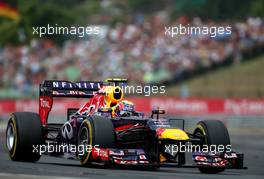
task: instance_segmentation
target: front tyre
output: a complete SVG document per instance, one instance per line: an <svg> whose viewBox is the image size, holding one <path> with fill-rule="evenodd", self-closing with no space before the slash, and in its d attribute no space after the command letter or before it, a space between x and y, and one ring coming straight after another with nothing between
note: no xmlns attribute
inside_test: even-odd
<svg viewBox="0 0 264 179"><path fill-rule="evenodd" d="M43 144L42 127L41 122L38 114L29 112L17 112L12 114L8 122L6 132L6 145L8 150L9 156L13 161L34 162L38 161L40 158L40 154L36 152L33 152L34 148L33 146L37 146Z"/></svg>
<svg viewBox="0 0 264 179"><path fill-rule="evenodd" d="M193 135L202 139L201 145L207 145L209 148L211 145L215 145L217 149L219 145L221 145L225 147L225 150L229 144L230 146L230 139L228 131L226 127L221 121L215 120L207 120L203 121L199 121L194 131ZM217 173L221 172L225 170L224 168L212 167L201 167L197 168L199 169L201 173Z"/></svg>
<svg viewBox="0 0 264 179"><path fill-rule="evenodd" d="M91 156L92 152L92 148L96 147L99 148L113 148L114 146L114 140L115 136L114 129L111 119L106 118L101 116L89 116L88 118L83 121L79 129L78 136L78 147L83 146L81 148L86 150L80 151L78 151L78 156L80 160L81 165L86 166L90 166L92 161L92 157Z"/></svg>
<svg viewBox="0 0 264 179"><path fill-rule="evenodd" d="M80 160L81 165L87 166L90 165L91 159L91 150L93 142L93 133L92 124L90 120L84 120L82 123L78 133L78 149L79 147L79 146L83 146L82 149L83 149L82 151L78 151L78 156ZM86 150L86 146L90 146L89 149L90 150Z"/></svg>

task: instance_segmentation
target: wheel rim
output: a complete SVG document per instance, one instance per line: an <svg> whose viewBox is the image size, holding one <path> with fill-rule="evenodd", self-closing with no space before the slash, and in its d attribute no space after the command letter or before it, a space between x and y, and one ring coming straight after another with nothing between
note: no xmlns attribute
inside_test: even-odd
<svg viewBox="0 0 264 179"><path fill-rule="evenodd" d="M84 128L81 129L80 140L80 144L83 145L87 145L89 143L88 139L89 141L88 134L88 129L84 127Z"/></svg>
<svg viewBox="0 0 264 179"><path fill-rule="evenodd" d="M86 149L86 146L89 145L89 132L88 128L84 127L81 129L79 145L83 145L83 148ZM86 154L87 156L88 151L86 150L84 150L83 155L79 155L79 157L84 158L85 158Z"/></svg>
<svg viewBox="0 0 264 179"><path fill-rule="evenodd" d="M7 147L9 151L12 150L12 149L14 145L15 137L14 130L14 126L11 124L9 124L7 130Z"/></svg>
<svg viewBox="0 0 264 179"><path fill-rule="evenodd" d="M194 136L195 136L201 139L202 141L200 145L208 144L207 143L205 139L205 136L201 130L199 129L198 129L194 132Z"/></svg>

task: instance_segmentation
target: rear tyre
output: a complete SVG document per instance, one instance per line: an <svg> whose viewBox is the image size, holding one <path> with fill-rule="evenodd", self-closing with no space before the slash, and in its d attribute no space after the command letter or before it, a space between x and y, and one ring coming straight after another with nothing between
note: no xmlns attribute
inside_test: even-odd
<svg viewBox="0 0 264 179"><path fill-rule="evenodd" d="M41 156L40 155L34 148L33 146L40 146L42 143L43 145L42 127L39 115L35 113L27 112L16 112L11 115L11 116L8 122L6 132L6 145L9 153L9 157L14 161L33 162L35 162L39 160Z"/></svg>
<svg viewBox="0 0 264 179"><path fill-rule="evenodd" d="M201 145L206 145L211 146L209 145L214 145L218 148L219 145L222 145L226 148L227 145L230 145L230 139L228 131L224 124L220 121L216 120L204 120L206 121L202 121L198 122L198 123L195 130L194 131L193 135L202 139ZM217 173L221 172L225 170L225 168L215 167L201 167L197 168L199 169L201 173Z"/></svg>
<svg viewBox="0 0 264 179"><path fill-rule="evenodd" d="M114 146L114 136L115 138L114 128L111 120L107 118L100 116L91 116L87 118L89 119L85 119L82 123L79 129L78 136L78 146L83 145L83 146L87 146L87 151L78 151L78 155L82 166L90 166L92 161L91 152L92 154L92 147L103 148L113 148Z"/></svg>

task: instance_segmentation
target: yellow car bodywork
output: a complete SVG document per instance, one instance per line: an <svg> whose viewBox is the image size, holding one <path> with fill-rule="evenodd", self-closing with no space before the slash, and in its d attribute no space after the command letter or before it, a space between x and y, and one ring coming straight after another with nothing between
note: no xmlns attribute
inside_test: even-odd
<svg viewBox="0 0 264 179"><path fill-rule="evenodd" d="M184 131L180 129L173 128L169 129L163 129L163 131L159 133L158 138L160 139L164 139L179 140L189 140L189 136L187 135L185 131Z"/></svg>

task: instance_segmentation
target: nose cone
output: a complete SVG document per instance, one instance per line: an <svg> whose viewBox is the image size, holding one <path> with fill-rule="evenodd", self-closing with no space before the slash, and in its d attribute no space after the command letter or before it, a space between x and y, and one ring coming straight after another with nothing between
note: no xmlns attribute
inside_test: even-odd
<svg viewBox="0 0 264 179"><path fill-rule="evenodd" d="M189 138L185 131L184 131L180 129L166 129L158 128L157 130L156 128L156 133L159 139L164 139L179 140L189 140Z"/></svg>

